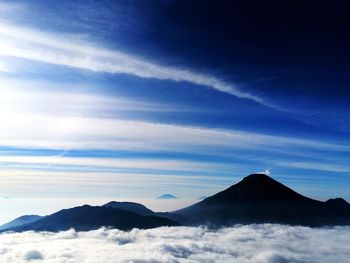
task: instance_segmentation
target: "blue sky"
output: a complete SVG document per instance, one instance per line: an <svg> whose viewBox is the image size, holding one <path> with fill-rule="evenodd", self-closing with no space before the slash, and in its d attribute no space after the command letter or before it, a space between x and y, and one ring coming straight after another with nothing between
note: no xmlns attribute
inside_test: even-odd
<svg viewBox="0 0 350 263"><path fill-rule="evenodd" d="M212 194L230 185L250 173L269 170L272 176L306 195L324 200L331 197L341 196L349 200L350 108L348 50L349 39L346 14L339 8L329 8L321 3L311 1L283 4L273 1L267 6L255 1L249 4L239 1L162 1L28 1L0 1L0 195L4 198L79 198L113 199L124 198L153 198L164 193L171 193L184 199L195 199L200 196Z"/></svg>

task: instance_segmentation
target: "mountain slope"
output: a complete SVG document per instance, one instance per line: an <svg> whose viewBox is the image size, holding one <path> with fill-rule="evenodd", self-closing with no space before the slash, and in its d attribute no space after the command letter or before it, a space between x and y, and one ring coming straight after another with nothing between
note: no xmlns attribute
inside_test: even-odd
<svg viewBox="0 0 350 263"><path fill-rule="evenodd" d="M20 217L19 217L7 223L0 226L0 231L1 231L12 228L16 227L30 223L37 221L43 218L42 216L36 215L25 215Z"/></svg>
<svg viewBox="0 0 350 263"><path fill-rule="evenodd" d="M175 226L179 225L178 223L168 219L155 216L142 216L135 213L114 208L84 205L83 206L62 210L51 215L47 216L42 219L32 223L10 229L13 231L25 231L29 230L42 231L59 231L73 228L78 231L86 231L99 228L103 226L117 228L123 230L128 230L135 228L145 229L163 226Z"/></svg>
<svg viewBox="0 0 350 263"><path fill-rule="evenodd" d="M253 174L246 177L241 181L225 190L205 199L198 203L186 208L173 212L186 218L182 223L193 224L203 224L228 225L238 223L275 223L312 226L342 224L350 224L350 204L338 200L334 201L323 202L311 199L296 192L264 174Z"/></svg>
<svg viewBox="0 0 350 263"><path fill-rule="evenodd" d="M112 201L102 206L106 207L115 208L127 211L133 212L140 215L146 216L155 215L155 212L149 209L145 206L141 204L132 202L120 202Z"/></svg>

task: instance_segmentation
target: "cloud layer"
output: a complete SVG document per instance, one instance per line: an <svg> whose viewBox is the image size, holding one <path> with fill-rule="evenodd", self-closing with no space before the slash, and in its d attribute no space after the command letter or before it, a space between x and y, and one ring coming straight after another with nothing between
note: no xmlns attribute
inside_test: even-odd
<svg viewBox="0 0 350 263"><path fill-rule="evenodd" d="M96 231L82 232L77 232L73 230L57 233L37 233L33 232L17 233L9 233L0 235L0 261L16 263L23 262L73 263L78 262L94 263L125 262L230 262L282 263L291 262L297 263L348 262L350 251L348 245L350 241L350 227L340 227L315 229L304 227L295 227L266 224L262 225L236 226L213 231L200 227L183 227L159 228L148 230L134 230L127 232L102 228Z"/></svg>

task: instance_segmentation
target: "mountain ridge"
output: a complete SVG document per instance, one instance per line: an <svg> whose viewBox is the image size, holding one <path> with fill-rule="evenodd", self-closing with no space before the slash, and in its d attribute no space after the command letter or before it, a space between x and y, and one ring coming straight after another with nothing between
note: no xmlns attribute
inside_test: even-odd
<svg viewBox="0 0 350 263"><path fill-rule="evenodd" d="M35 215L25 215L18 217L0 226L0 231L2 231L16 227L37 221L43 218L43 216Z"/></svg>
<svg viewBox="0 0 350 263"><path fill-rule="evenodd" d="M47 216L35 222L16 227L11 229L13 231L19 232L31 230L38 231L50 231L54 232L58 231L67 230L73 228L78 231L86 231L100 228L101 227L110 227L122 230L129 230L134 228L146 229L163 226L177 226L181 224L169 219L156 216L143 216L132 212L110 207L96 206L85 205L67 209L63 209L57 212Z"/></svg>
<svg viewBox="0 0 350 263"><path fill-rule="evenodd" d="M103 226L117 228L123 230L128 230L132 228L150 228L162 226L193 225L205 225L218 227L236 224L272 223L309 226L313 227L329 225L350 225L350 204L341 198L333 198L324 202L312 199L302 195L265 174L250 174L237 183L228 188L190 206L171 212L155 212L140 203L112 201L102 206L92 206L86 205L62 210L31 223L10 228L11 231L25 231L29 230L42 231L58 231L73 228L77 230L92 230Z"/></svg>

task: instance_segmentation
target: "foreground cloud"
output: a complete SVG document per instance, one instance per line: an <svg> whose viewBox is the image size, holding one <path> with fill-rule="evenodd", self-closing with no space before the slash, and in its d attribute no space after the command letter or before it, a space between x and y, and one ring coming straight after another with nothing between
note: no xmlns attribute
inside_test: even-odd
<svg viewBox="0 0 350 263"><path fill-rule="evenodd" d="M33 232L17 233L9 233L0 235L0 261L16 263L21 262L53 262L57 263L70 262L104 263L113 262L233 262L282 263L289 262L300 263L313 262L317 263L328 262L348 262L350 251L348 245L350 241L350 227L321 228L317 229L302 227L294 227L279 225L264 224L260 225L238 226L213 231L202 227L182 227L160 228L148 230L134 230L127 232L102 228L98 230L86 232L76 232L72 230L56 233L37 233Z"/></svg>

